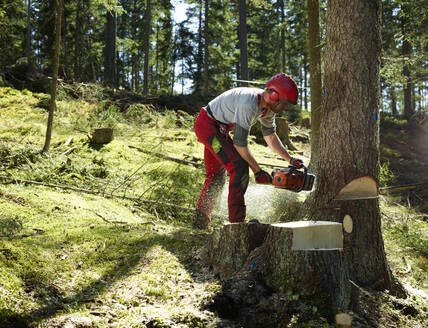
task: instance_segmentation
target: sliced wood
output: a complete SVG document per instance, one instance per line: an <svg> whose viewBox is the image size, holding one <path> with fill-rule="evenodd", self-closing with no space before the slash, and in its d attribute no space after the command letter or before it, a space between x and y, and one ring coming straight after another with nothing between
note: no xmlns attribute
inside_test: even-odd
<svg viewBox="0 0 428 328"><path fill-rule="evenodd" d="M339 191L334 200L341 201L353 200L368 199L377 198L379 194L378 186L378 182L372 176L366 175L368 176L362 176L354 179L347 184Z"/></svg>
<svg viewBox="0 0 428 328"><path fill-rule="evenodd" d="M293 233L292 237L291 250L335 250L343 248L342 224L336 222L322 221L297 221L295 222L273 224L272 227L280 229L290 229Z"/></svg>
<svg viewBox="0 0 428 328"><path fill-rule="evenodd" d="M349 314L345 313L338 313L337 315L336 313L335 320L336 324L344 328L350 328L352 324L352 318Z"/></svg>
<svg viewBox="0 0 428 328"><path fill-rule="evenodd" d="M346 233L352 233L353 229L353 222L352 217L348 214L346 214L343 220L343 228Z"/></svg>
<svg viewBox="0 0 428 328"><path fill-rule="evenodd" d="M64 144L63 146L65 146L65 147L69 145L70 145L73 140L73 136L71 136L71 138L70 136L68 140L67 138L67 140Z"/></svg>

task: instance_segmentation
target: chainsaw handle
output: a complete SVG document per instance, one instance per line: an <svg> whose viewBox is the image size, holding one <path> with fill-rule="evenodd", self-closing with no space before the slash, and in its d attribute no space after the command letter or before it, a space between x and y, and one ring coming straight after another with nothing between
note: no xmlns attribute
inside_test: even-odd
<svg viewBox="0 0 428 328"><path fill-rule="evenodd" d="M303 180L301 185L300 188L297 189L297 193L298 192L302 191L306 183L307 175L307 168L303 163L302 166L304 170Z"/></svg>

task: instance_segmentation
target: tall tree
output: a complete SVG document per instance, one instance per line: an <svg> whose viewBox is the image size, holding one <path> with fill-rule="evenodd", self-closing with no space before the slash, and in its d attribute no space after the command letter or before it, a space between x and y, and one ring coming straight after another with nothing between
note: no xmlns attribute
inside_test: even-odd
<svg viewBox="0 0 428 328"><path fill-rule="evenodd" d="M31 70L32 69L32 65L31 46L31 38L32 40L31 33L31 0L27 0L27 20L26 39L26 54L28 66Z"/></svg>
<svg viewBox="0 0 428 328"><path fill-rule="evenodd" d="M209 41L210 43L209 34L209 26L208 22L209 16L209 5L208 0L204 0L204 47L203 68L203 92L204 94L208 94L209 84L209 70L208 72L209 64Z"/></svg>
<svg viewBox="0 0 428 328"><path fill-rule="evenodd" d="M81 50L82 28L82 21L81 17L82 5L82 0L77 0L76 8L75 21L74 45L74 64L73 62L74 70L74 79L76 80L80 80L81 78Z"/></svg>
<svg viewBox="0 0 428 328"><path fill-rule="evenodd" d="M239 0L239 38L240 60L240 70L241 68L240 77L243 80L249 80L248 69L248 62L247 39L247 15L246 0ZM248 87L248 83L245 82L243 85Z"/></svg>
<svg viewBox="0 0 428 328"><path fill-rule="evenodd" d="M105 31L105 37L104 60L104 80L105 84L111 86L115 86L116 82L116 12L108 10L106 15L107 17Z"/></svg>
<svg viewBox="0 0 428 328"><path fill-rule="evenodd" d="M144 19L144 37L143 35L144 41L144 67L143 88L143 92L145 96L147 96L149 92L149 60L151 44L150 45L151 23L151 0L147 0L146 3L146 7Z"/></svg>
<svg viewBox="0 0 428 328"><path fill-rule="evenodd" d="M322 92L321 71L321 47L320 36L319 13L319 0L307 0L307 13L309 25L308 30L309 65L310 77L310 90L311 112L311 156L310 169L312 172L316 172L318 162L319 140L319 130L321 119Z"/></svg>
<svg viewBox="0 0 428 328"><path fill-rule="evenodd" d="M408 16L410 12L409 5L408 1L403 1L401 8L403 12L402 19L402 33L403 37L402 50L403 62L404 60L403 70L402 74L403 74L405 81L403 86L404 96L404 118L409 119L414 113L414 109L412 103L412 93L413 85L411 75L411 71L408 62L412 54L412 46L409 40L408 29L408 22L406 22L410 19Z"/></svg>
<svg viewBox="0 0 428 328"><path fill-rule="evenodd" d="M346 213L353 219L353 233L344 235L344 247L345 267L349 272L351 279L358 285L380 290L386 289L393 290L393 278L387 263L381 231L381 218L378 199L374 199L334 202L333 200L340 189L353 179L365 175L373 176L377 181L379 177L379 94L380 36L381 0L329 0L327 10L324 85L326 94L323 105L320 133L319 163L317 177L318 182L314 194L312 213L313 217L341 222Z"/></svg>
<svg viewBox="0 0 428 328"><path fill-rule="evenodd" d="M63 6L62 4L62 0L56 0L55 3L55 46L53 60L53 75L51 83L51 90L49 106L49 110L45 142L43 149L43 152L47 152L49 149L51 140L52 130L54 111L56 107L56 93L58 73L59 61L60 50L61 28L61 19Z"/></svg>
<svg viewBox="0 0 428 328"><path fill-rule="evenodd" d="M284 2L286 1L280 0L279 0L280 20L280 43L279 48L281 52L281 71L284 72L286 71L286 58L285 37L285 23Z"/></svg>

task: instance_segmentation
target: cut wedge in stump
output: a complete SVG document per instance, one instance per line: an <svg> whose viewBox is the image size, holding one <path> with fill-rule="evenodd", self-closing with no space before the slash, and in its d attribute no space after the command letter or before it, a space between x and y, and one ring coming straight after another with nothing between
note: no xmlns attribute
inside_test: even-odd
<svg viewBox="0 0 428 328"><path fill-rule="evenodd" d="M352 180L341 189L334 199L334 200L339 201L354 200L369 199L378 198L379 192L378 183L374 177L366 175L368 176L362 176Z"/></svg>

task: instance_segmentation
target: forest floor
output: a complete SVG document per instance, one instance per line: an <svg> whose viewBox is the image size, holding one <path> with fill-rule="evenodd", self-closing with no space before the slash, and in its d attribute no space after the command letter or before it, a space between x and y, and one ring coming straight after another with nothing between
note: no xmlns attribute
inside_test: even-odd
<svg viewBox="0 0 428 328"><path fill-rule="evenodd" d="M42 154L47 116L47 95L0 87L0 327L246 327L231 318L221 318L212 301L221 292L222 284L198 259L198 252L210 233L191 229L192 210L204 180L203 148L195 139L192 128L194 116L181 111L159 110L150 105L133 104L123 113L113 102L96 97L97 87L82 90L79 100L60 90L50 152ZM409 297L400 301L387 292L367 292L366 315L354 321L374 327L423 327L428 319L428 213L426 188L385 189L380 198L385 249L392 272L407 290ZM428 178L427 123L420 121L412 124L387 118L382 121L381 131L382 183L388 185L416 183ZM266 222L275 222L285 215L289 201L302 201L306 195L290 193L251 183L247 193L248 216ZM279 327L334 327L329 318L324 318L312 305L293 302ZM251 141L250 146L255 156L267 168L283 165L265 146ZM96 127L114 126L114 140L103 146L91 144L89 135ZM310 147L304 137L309 131L293 124L291 134L301 136L292 140L300 151L297 155L308 161ZM216 209L213 227L221 226L226 220L225 199ZM296 300L296 295L283 295Z"/></svg>

